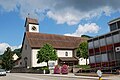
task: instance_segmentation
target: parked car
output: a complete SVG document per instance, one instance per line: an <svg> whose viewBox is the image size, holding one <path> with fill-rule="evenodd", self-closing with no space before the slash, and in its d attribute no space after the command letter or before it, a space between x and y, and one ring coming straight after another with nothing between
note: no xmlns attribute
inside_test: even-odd
<svg viewBox="0 0 120 80"><path fill-rule="evenodd" d="M4 69L0 69L0 76L6 76L6 71Z"/></svg>
<svg viewBox="0 0 120 80"><path fill-rule="evenodd" d="M10 73L12 71L8 70L7 69L6 73Z"/></svg>

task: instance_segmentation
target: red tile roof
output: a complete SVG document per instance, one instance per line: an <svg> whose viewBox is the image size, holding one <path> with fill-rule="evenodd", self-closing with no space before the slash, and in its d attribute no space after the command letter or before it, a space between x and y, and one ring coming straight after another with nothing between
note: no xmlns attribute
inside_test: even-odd
<svg viewBox="0 0 120 80"><path fill-rule="evenodd" d="M26 28L26 23L37 24L39 24L37 19L29 18L27 17L25 22L25 26Z"/></svg>
<svg viewBox="0 0 120 80"><path fill-rule="evenodd" d="M81 42L86 41L88 40L86 38L74 37L66 36L51 34L46 34L40 33L26 32L26 34L25 34L28 41L28 42L32 48L39 48L43 46L43 45L47 43L52 45L54 48L67 49L74 49L78 47Z"/></svg>

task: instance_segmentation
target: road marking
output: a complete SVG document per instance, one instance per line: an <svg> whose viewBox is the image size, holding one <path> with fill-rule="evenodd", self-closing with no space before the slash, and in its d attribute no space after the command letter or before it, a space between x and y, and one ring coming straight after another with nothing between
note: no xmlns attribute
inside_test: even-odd
<svg viewBox="0 0 120 80"><path fill-rule="evenodd" d="M44 80L46 79L42 79L33 77L24 76L18 75L10 75L12 76L24 78L35 80Z"/></svg>

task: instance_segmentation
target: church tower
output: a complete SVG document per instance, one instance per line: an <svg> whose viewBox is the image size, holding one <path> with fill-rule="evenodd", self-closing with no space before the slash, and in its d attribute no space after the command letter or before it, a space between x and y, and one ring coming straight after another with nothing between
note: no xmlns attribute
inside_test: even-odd
<svg viewBox="0 0 120 80"><path fill-rule="evenodd" d="M25 26L24 27L26 28L26 32L35 32L39 33L39 24L37 19L29 18L27 17L25 22Z"/></svg>

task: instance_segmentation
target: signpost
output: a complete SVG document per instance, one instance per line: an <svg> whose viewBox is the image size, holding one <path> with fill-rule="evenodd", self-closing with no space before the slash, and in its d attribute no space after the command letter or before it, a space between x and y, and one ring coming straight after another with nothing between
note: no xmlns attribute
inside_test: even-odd
<svg viewBox="0 0 120 80"><path fill-rule="evenodd" d="M55 61L49 61L48 66L49 64L49 69L51 74L54 73Z"/></svg>

